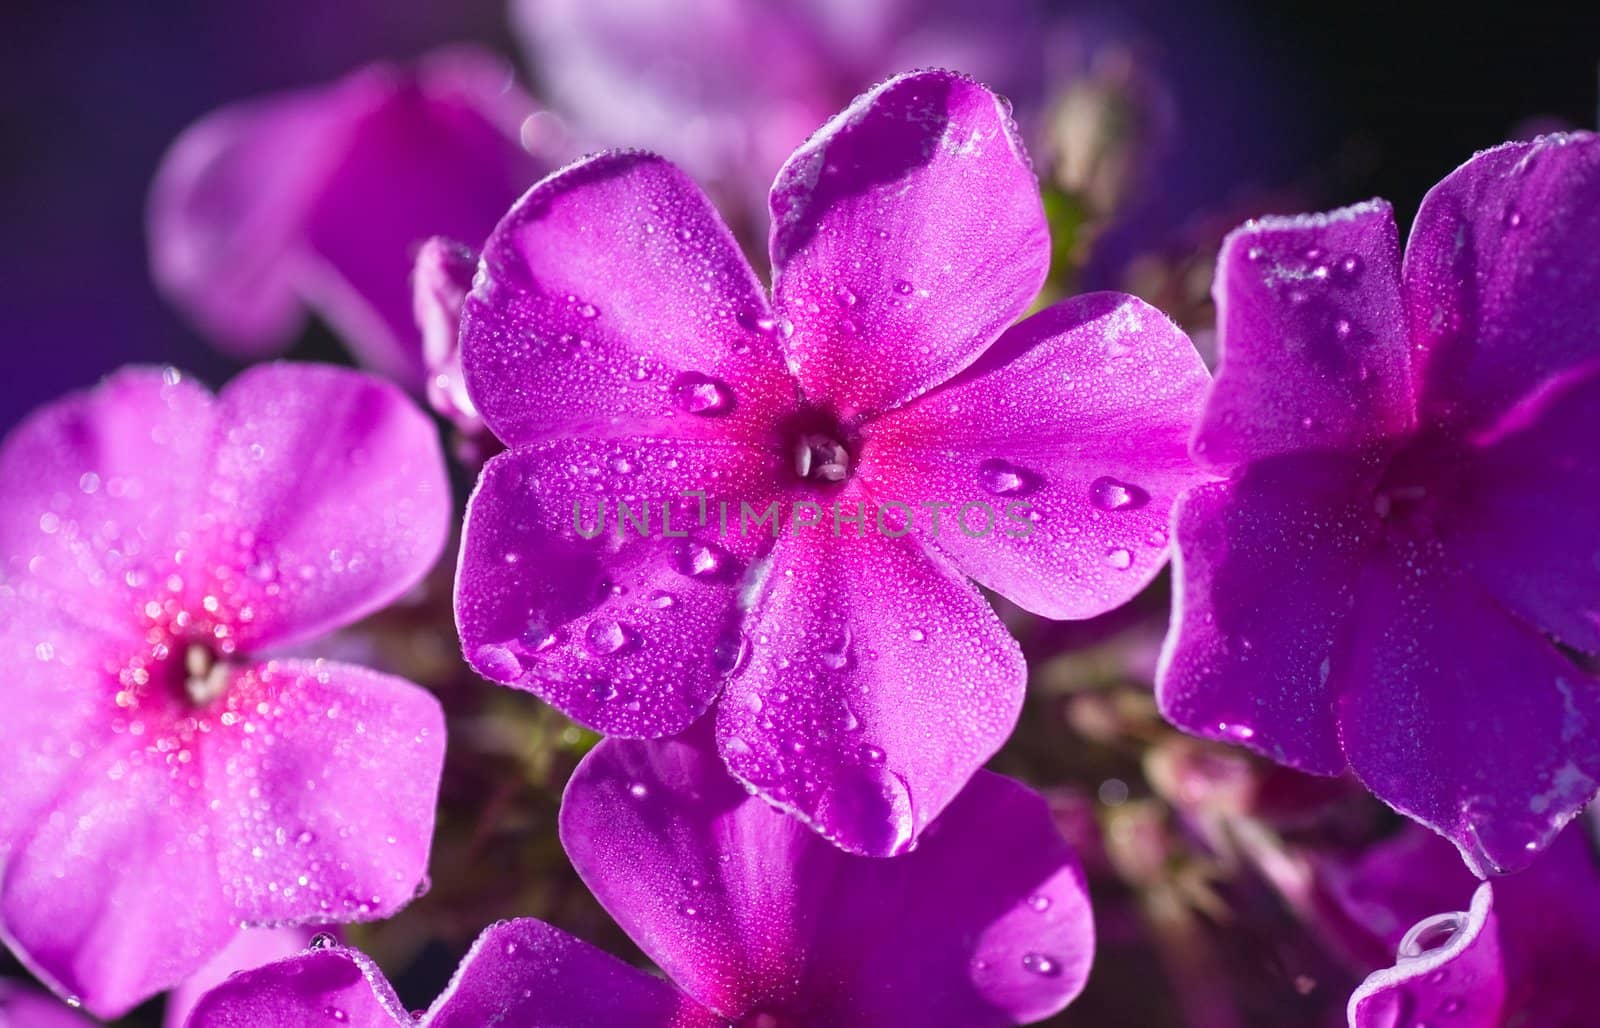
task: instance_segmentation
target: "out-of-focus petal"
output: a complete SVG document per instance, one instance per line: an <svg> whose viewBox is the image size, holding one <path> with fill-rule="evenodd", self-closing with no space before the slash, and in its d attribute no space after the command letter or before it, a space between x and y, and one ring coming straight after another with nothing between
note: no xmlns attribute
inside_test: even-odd
<svg viewBox="0 0 1600 1028"><path fill-rule="evenodd" d="M0 1028L90 1028L90 1022L58 998L10 981L0 980Z"/></svg>
<svg viewBox="0 0 1600 1028"><path fill-rule="evenodd" d="M214 727L200 738L192 774L203 779L205 794L219 803L209 821L216 871L233 907L231 917L249 923L308 923L363 921L385 917L411 901L425 876L445 744L444 714L435 698L412 683L362 668L319 661L275 661L234 671Z"/></svg>
<svg viewBox="0 0 1600 1028"><path fill-rule="evenodd" d="M608 734L651 737L678 733L706 711L738 656L736 625L742 591L756 554L772 542L757 530L739 531L743 503L759 506L778 491L779 458L771 452L735 442L624 439L611 442L560 440L503 453L486 465L467 511L456 589L456 615L464 656L486 678L534 692L575 719ZM723 504L728 504L729 530L722 532Z"/></svg>
<svg viewBox="0 0 1600 1028"><path fill-rule="evenodd" d="M1505 606L1569 645L1591 652L1600 652L1600 451L1594 440L1600 408L1600 363L1599 359L1584 375L1562 376L1558 384L1522 405L1516 426L1483 438L1472 460L1460 505L1453 507L1440 530L1449 552Z"/></svg>
<svg viewBox="0 0 1600 1028"><path fill-rule="evenodd" d="M429 55L412 68L371 65L334 84L225 107L190 127L169 150L152 188L148 218L153 272L163 291L221 345L244 357L259 357L287 345L309 306L328 319L363 363L417 391L423 386L423 366L406 277L418 245L434 234L477 242L487 235L507 205L549 165L521 148L517 129L533 111L532 102L513 85L506 63L486 52L461 49Z"/></svg>
<svg viewBox="0 0 1600 1028"><path fill-rule="evenodd" d="M422 337L422 356L427 376L426 396L433 409L465 432L478 432L483 426L466 388L462 367L459 334L462 307L477 268L477 255L466 245L441 237L428 239L418 252L412 274L413 314Z"/></svg>
<svg viewBox="0 0 1600 1028"><path fill-rule="evenodd" d="M1426 416L1471 432L1485 431L1554 379L1600 360L1600 249L1594 242L1600 235L1600 135L1579 133L1505 145L1475 156L1434 187L1419 209L1407 250L1404 273L1412 341L1423 353L1417 369L1421 403Z"/></svg>
<svg viewBox="0 0 1600 1028"><path fill-rule="evenodd" d="M709 201L679 169L654 155L618 151L586 159L544 180L513 207L484 245L482 274L465 304L460 338L469 393L489 428L509 446L555 437L639 434L684 438L704 438L769 430L777 412L793 404L795 389L779 354L777 331L763 288Z"/></svg>
<svg viewBox="0 0 1600 1028"><path fill-rule="evenodd" d="M1049 264L1050 242L1036 181L1005 102L977 83L955 73L932 71L899 76L868 92L829 122L788 160L773 187L771 247L775 308L793 329L783 346L808 398L845 416L888 409L950 378L977 357L1026 308L1043 283Z"/></svg>
<svg viewBox="0 0 1600 1028"><path fill-rule="evenodd" d="M203 502L215 413L211 393L172 369L134 368L118 372L93 389L75 393L40 409L8 436L0 453L0 561L0 575L14 582L32 581L59 594L61 614L76 621L118 631L131 624L142 601L177 569L176 555Z"/></svg>
<svg viewBox="0 0 1600 1028"><path fill-rule="evenodd" d="M267 1026L338 1025L342 1028L412 1028L415 1023L379 969L365 954L345 947L333 946L314 950L231 976L200 999L186 1028L263 1028Z"/></svg>
<svg viewBox="0 0 1600 1028"><path fill-rule="evenodd" d="M199 769L166 732L142 737L143 721L123 719L114 742L86 754L52 801L49 814L38 818L14 844L6 859L0 890L0 938L30 970L64 997L74 997L97 1016L114 1019L157 992L199 970L236 930L228 900L216 873L218 844L208 830L211 819Z"/></svg>
<svg viewBox="0 0 1600 1028"><path fill-rule="evenodd" d="M1360 472L1351 460L1329 454L1284 456L1252 464L1236 480L1202 485L1178 500L1173 521L1177 544L1173 622L1158 671L1157 699L1166 718L1190 733L1240 743L1302 771L1335 775L1347 766L1337 732L1337 692L1346 677L1342 657L1365 560L1375 544L1377 518L1352 485Z"/></svg>
<svg viewBox="0 0 1600 1028"><path fill-rule="evenodd" d="M1166 562L1168 517L1177 494L1205 477L1188 459L1188 439L1209 379L1200 358L1184 334L1158 311L1133 297L1103 292L1065 301L1017 325L955 381L866 425L860 477L876 500L949 503L939 534L926 541L964 573L1036 614L1057 618L1087 618L1120 605L1144 587Z"/></svg>
<svg viewBox="0 0 1600 1028"><path fill-rule="evenodd" d="M1521 870L1595 794L1600 776L1600 683L1583 673L1537 632L1499 607L1480 585L1449 562L1436 544L1392 545L1385 558L1369 562L1353 596L1358 625L1347 645L1347 659L1338 669L1340 738L1353 770L1381 800L1449 837L1478 874Z"/></svg>
<svg viewBox="0 0 1600 1028"><path fill-rule="evenodd" d="M451 499L436 428L406 396L387 382L357 372L318 365L276 364L252 368L239 376L218 396L216 448L206 501L212 512L210 531L200 535L205 570L191 571L188 589L202 603L208 594L234 615L234 642L247 649L311 638L387 605L418 582L438 559L449 530Z"/></svg>
<svg viewBox="0 0 1600 1028"><path fill-rule="evenodd" d="M909 1024L970 1028L1033 1021L1061 1009L1083 987L1093 948L1093 930L1081 872L1039 798L1015 783L980 770L912 853L889 860L853 856L838 850L744 791L723 772L703 730L678 739L643 742L606 740L584 760L567 788L561 823L563 841L585 882L653 959L693 996L740 1023Z"/></svg>
<svg viewBox="0 0 1600 1028"><path fill-rule="evenodd" d="M1349 999L1348 1015L1351 1028L1389 1028L1401 1024L1447 1024L1464 1028L1503 1028L1505 984L1491 885L1484 883L1473 895L1470 911L1438 915L1416 925L1402 945L1396 966L1375 972L1367 978Z"/></svg>
<svg viewBox="0 0 1600 1028"><path fill-rule="evenodd" d="M1255 220L1234 231L1223 244L1214 288L1221 359L1213 389L1195 433L1196 456L1218 467L1296 450L1325 449L1352 451L1408 431L1414 422L1410 359L1400 281L1400 249L1391 207L1377 200L1323 214Z"/></svg>
<svg viewBox="0 0 1600 1028"><path fill-rule="evenodd" d="M477 1028L501 1024L545 1028L717 1028L727 1022L698 1004L670 984L533 918L499 922L484 931L473 944L450 985L422 1020L429 1028Z"/></svg>
<svg viewBox="0 0 1600 1028"><path fill-rule="evenodd" d="M766 588L745 625L750 654L717 707L719 745L730 770L766 799L794 813L846 851L882 857L906 851L1009 735L1023 699L1025 674L1020 650L976 589L907 536L893 539L864 524L862 534L825 524L781 539L764 572Z"/></svg>
<svg viewBox="0 0 1600 1028"><path fill-rule="evenodd" d="M168 993L163 1014L163 1025L167 1028L186 1028L189 1017L201 997L237 972L258 968L277 960L292 957L308 947L317 934L314 928L296 926L279 928L250 928L239 931L231 942L198 971Z"/></svg>

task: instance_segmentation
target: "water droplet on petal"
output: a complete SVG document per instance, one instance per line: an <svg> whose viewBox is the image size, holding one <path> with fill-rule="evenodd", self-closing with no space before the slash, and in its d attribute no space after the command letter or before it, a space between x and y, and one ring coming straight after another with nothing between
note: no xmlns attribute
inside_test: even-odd
<svg viewBox="0 0 1600 1028"><path fill-rule="evenodd" d="M1397 959L1401 961L1414 960L1449 944L1467 923L1468 915L1461 912L1450 912L1432 916L1417 923L1403 937L1397 949Z"/></svg>
<svg viewBox="0 0 1600 1028"><path fill-rule="evenodd" d="M734 397L732 389L724 383L707 375L692 371L679 374L672 383L672 392L676 405L685 412L702 416L715 416L727 413L733 407Z"/></svg>
<svg viewBox="0 0 1600 1028"><path fill-rule="evenodd" d="M1136 510L1147 504L1150 498L1148 492L1138 486L1123 482L1108 476L1100 476L1091 485L1091 496L1095 505L1103 510L1114 511L1127 511Z"/></svg>
<svg viewBox="0 0 1600 1028"><path fill-rule="evenodd" d="M1034 894L1028 898L1027 903L1030 908L1037 912L1042 913L1048 910L1051 905L1051 901L1049 897L1041 894Z"/></svg>
<svg viewBox="0 0 1600 1028"><path fill-rule="evenodd" d="M474 652L474 665L484 676L501 683L507 683L515 681L521 677L523 669L515 654L508 647L485 643Z"/></svg>
<svg viewBox="0 0 1600 1028"><path fill-rule="evenodd" d="M1059 962L1049 956L1035 952L1024 953L1021 961L1023 968L1031 973L1044 977L1056 977L1062 972Z"/></svg>
<svg viewBox="0 0 1600 1028"><path fill-rule="evenodd" d="M1104 558L1107 565L1118 570L1126 570L1132 566L1133 558L1131 551L1125 548L1114 548L1107 551Z"/></svg>
<svg viewBox="0 0 1600 1028"><path fill-rule="evenodd" d="M1245 741L1253 738L1255 733L1253 728L1243 724L1222 722L1217 725L1218 732L1228 738L1239 741Z"/></svg>
<svg viewBox="0 0 1600 1028"><path fill-rule="evenodd" d="M594 305L587 303L582 303L577 308L577 312L582 318L589 319L593 319L597 317L599 313L598 309Z"/></svg>
<svg viewBox="0 0 1600 1028"><path fill-rule="evenodd" d="M585 632L585 646L589 653L595 656L607 656L621 651L630 642L631 634L625 626L618 622L605 618L598 618L590 622Z"/></svg>
<svg viewBox="0 0 1600 1028"><path fill-rule="evenodd" d="M1026 469L999 458L988 458L979 464L979 477L982 487L992 495L1003 496L1023 496L1033 492L1043 483L1038 475Z"/></svg>
<svg viewBox="0 0 1600 1028"><path fill-rule="evenodd" d="M336 941L332 934L324 932L319 932L310 939L307 948L311 950L321 950L329 948L335 945Z"/></svg>
<svg viewBox="0 0 1600 1028"><path fill-rule="evenodd" d="M897 281L895 285L896 291L902 295L910 295L913 291L913 287L912 283L903 279Z"/></svg>
<svg viewBox="0 0 1600 1028"><path fill-rule="evenodd" d="M835 299L843 306L852 306L856 304L857 298L853 292L844 286L839 286L834 293Z"/></svg>
<svg viewBox="0 0 1600 1028"><path fill-rule="evenodd" d="M630 784L628 788L630 795L636 799L643 799L648 796L649 790L645 784L636 782Z"/></svg>
<svg viewBox="0 0 1600 1028"><path fill-rule="evenodd" d="M817 819L825 834L849 851L882 856L896 856L911 848L915 825L911 795L903 780L895 773L876 765L857 765L836 769L818 804Z"/></svg>

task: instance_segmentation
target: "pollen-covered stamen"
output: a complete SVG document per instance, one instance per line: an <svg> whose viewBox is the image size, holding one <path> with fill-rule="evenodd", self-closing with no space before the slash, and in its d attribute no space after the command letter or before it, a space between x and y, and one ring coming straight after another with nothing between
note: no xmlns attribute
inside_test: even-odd
<svg viewBox="0 0 1600 1028"><path fill-rule="evenodd" d="M221 697L226 690L232 668L225 662L218 660L212 649L203 644L190 644L185 653L186 690L193 704L204 706Z"/></svg>
<svg viewBox="0 0 1600 1028"><path fill-rule="evenodd" d="M794 448L794 470L799 478L838 483L848 477L850 466L850 454L846 447L830 436L817 433L808 433L797 439Z"/></svg>

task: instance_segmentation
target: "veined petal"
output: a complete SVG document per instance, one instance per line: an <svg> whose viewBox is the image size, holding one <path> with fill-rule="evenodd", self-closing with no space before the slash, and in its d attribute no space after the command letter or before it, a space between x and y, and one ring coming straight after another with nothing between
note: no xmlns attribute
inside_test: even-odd
<svg viewBox="0 0 1600 1028"><path fill-rule="evenodd" d="M1055 618L1090 618L1120 605L1149 583L1166 562L1168 517L1177 494L1206 477L1188 458L1188 438L1210 380L1198 355L1180 329L1153 307L1123 294L1096 293L1059 303L1012 328L969 369L944 387L866 424L860 476L875 500L946 505L941 531L923 540L963 572L1032 612Z"/></svg>
<svg viewBox="0 0 1600 1028"><path fill-rule="evenodd" d="M1022 702L1025 676L1020 650L976 589L907 536L893 539L863 524L859 535L847 528L835 536L832 526L802 530L780 541L765 572L766 590L746 621L750 658L728 685L717 711L718 744L730 770L766 799L792 812L846 851L882 857L906 851L1013 729Z"/></svg>
<svg viewBox="0 0 1600 1028"><path fill-rule="evenodd" d="M167 995L163 1017L164 1028L187 1028L190 1015L201 997L236 973L261 967L274 961L293 957L309 946L317 935L315 929L301 926L270 928L246 928L238 931L232 941L197 972L186 979Z"/></svg>
<svg viewBox="0 0 1600 1028"><path fill-rule="evenodd" d="M764 434L794 401L795 389L779 355L776 324L760 283L709 201L679 169L657 156L614 151L581 161L541 181L512 208L484 245L481 276L464 306L461 339L467 389L487 424L501 441L514 446L552 438L633 435L699 439Z"/></svg>
<svg viewBox="0 0 1600 1028"><path fill-rule="evenodd" d="M1221 251L1215 283L1220 367L1193 440L1196 457L1216 467L1298 450L1325 449L1352 451L1407 433L1415 419L1400 278L1400 249L1391 207L1377 200L1323 214L1254 220L1231 233Z"/></svg>
<svg viewBox="0 0 1600 1028"><path fill-rule="evenodd" d="M786 162L773 187L771 241L774 305L794 330L783 347L808 399L846 418L891 408L952 377L977 357L1026 308L1043 283L1049 265L1049 237L1035 178L1004 100L958 73L927 71L897 76L865 94L816 133Z"/></svg>
<svg viewBox="0 0 1600 1028"><path fill-rule="evenodd" d="M1401 958L1394 967L1372 973L1348 1000L1348 1015L1351 1028L1388 1028L1404 1017L1430 1024L1437 1020L1464 1028L1499 1028L1503 1025L1505 990L1501 947L1493 905L1493 886L1484 882L1473 895L1470 911L1436 916L1415 926L1416 940L1402 946ZM1444 935L1447 940L1423 949L1434 932Z"/></svg>

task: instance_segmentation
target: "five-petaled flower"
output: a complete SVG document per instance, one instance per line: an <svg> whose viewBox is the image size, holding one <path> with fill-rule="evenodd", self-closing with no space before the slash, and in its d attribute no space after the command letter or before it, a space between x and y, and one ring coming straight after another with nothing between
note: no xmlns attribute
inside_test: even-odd
<svg viewBox="0 0 1600 1028"><path fill-rule="evenodd" d="M735 776L853 853L902 853L1011 732L1025 687L1019 650L968 577L1037 613L1056 618L1092 617L1131 598L1165 563L1170 503L1199 478L1185 447L1209 377L1186 337L1158 311L1127 295L1096 293L1053 306L1009 329L1044 281L1050 246L1036 182L1002 100L959 74L925 71L894 78L860 98L793 155L772 189L771 299L703 195L674 166L652 155L613 152L578 163L531 189L490 236L460 329L466 382L481 417L510 450L487 464L468 508L455 604L465 656L486 678L532 690L583 723L618 737L658 737L680 733L714 705L720 751ZM860 514L791 535L723 528L720 511L766 510L774 500ZM573 523L575 502L613 500L660 517L651 533L586 533ZM996 506L1022 518L1025 530L970 534L950 520ZM910 531L905 512L944 508L941 531Z"/></svg>
<svg viewBox="0 0 1600 1028"><path fill-rule="evenodd" d="M478 244L517 195L552 166L549 141L519 136L536 108L513 84L503 60L464 48L430 55L409 69L383 64L364 68L331 85L274 95L221 108L192 125L170 148L152 186L148 211L151 269L162 290L215 344L244 359L273 355L289 346L309 307L330 324L362 363L420 393L426 371L407 282L417 248L434 233Z"/></svg>
<svg viewBox="0 0 1600 1028"><path fill-rule="evenodd" d="M682 738L654 741L606 740L584 759L567 788L560 820L562 842L590 889L671 981L663 981L533 919L501 922L484 931L433 1008L414 1021L370 960L354 950L328 946L229 979L199 1001L189 1028L254 1028L335 1020L352 1028L477 1028L490 1024L627 1028L912 1024L929 1028L993 1028L1038 1020L1063 1008L1082 989L1092 960L1094 933L1082 872L1040 797L1009 779L980 770L913 853L888 861L845 854L748 793L726 773L705 728Z"/></svg>
<svg viewBox="0 0 1600 1028"><path fill-rule="evenodd" d="M0 649L7 667L0 751L0 937L38 977L102 1017L119 1014L198 970L248 923L352 921L385 917L412 898L427 862L444 741L442 712L432 696L408 682L359 667L292 656L296 648L385 605L415 584L437 558L448 532L449 490L434 427L396 387L354 371L314 366L268 365L245 372L216 397L173 370L133 369L42 409L6 438L0 460Z"/></svg>
<svg viewBox="0 0 1600 1028"><path fill-rule="evenodd" d="M1379 200L1324 215L1250 222L1226 240L1215 285L1223 361L1192 444L1196 457L1229 476L1189 492L1175 510L1177 604L1158 686L1163 711L1185 730L1239 742L1298 769L1332 775L1350 767L1379 798L1451 839L1479 874L1522 868L1594 794L1600 774L1600 684L1555 644L1600 653L1600 451L1593 440L1600 385L1600 136L1578 134L1505 145L1475 157L1434 187L1419 210L1403 262L1391 209Z"/></svg>

